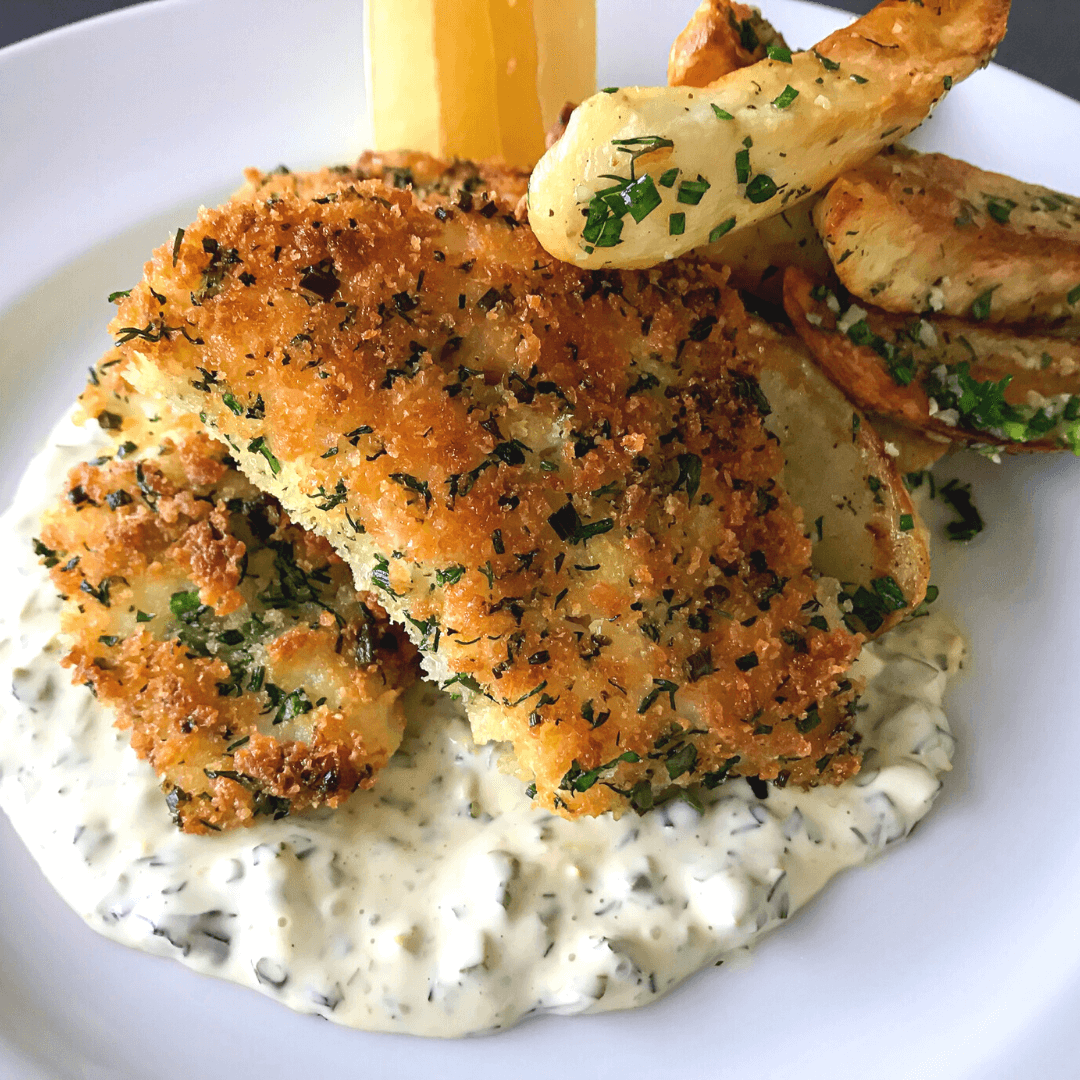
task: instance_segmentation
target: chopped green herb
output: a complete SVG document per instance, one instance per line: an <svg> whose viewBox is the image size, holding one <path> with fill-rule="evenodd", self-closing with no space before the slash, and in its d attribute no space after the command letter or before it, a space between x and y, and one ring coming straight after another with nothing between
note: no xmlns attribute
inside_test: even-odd
<svg viewBox="0 0 1080 1080"><path fill-rule="evenodd" d="M986 206L987 212L994 220L1002 224L1008 224L1012 212L1018 205L1015 201L1007 198L988 197Z"/></svg>
<svg viewBox="0 0 1080 1080"><path fill-rule="evenodd" d="M635 763L640 762L640 756L633 751L627 751L611 761L586 771L575 758L571 766L560 782L560 790L582 793L593 787L600 778L601 774L615 767L622 762Z"/></svg>
<svg viewBox="0 0 1080 1080"><path fill-rule="evenodd" d="M55 566L59 563L59 558L57 552L53 549L48 548L40 539L34 538L32 543L35 554L44 561L45 568L51 568Z"/></svg>
<svg viewBox="0 0 1080 1080"><path fill-rule="evenodd" d="M750 155L748 149L742 149L735 154L735 167L737 184L745 184L749 181L751 174Z"/></svg>
<svg viewBox="0 0 1080 1080"><path fill-rule="evenodd" d="M972 489L970 484L961 484L959 480L954 479L939 488L942 499L949 505L958 516L957 520L946 524L946 534L949 539L958 542L968 542L984 530L985 524L972 499Z"/></svg>
<svg viewBox="0 0 1080 1080"><path fill-rule="evenodd" d="M425 506L430 507L432 502L432 498L427 481L421 481L413 475L402 473L390 473L389 478L396 483L410 491L419 494L424 498Z"/></svg>
<svg viewBox="0 0 1080 1080"><path fill-rule="evenodd" d="M315 707L309 699L304 688L300 687L286 695L279 704L273 718L272 723L276 725L292 720L299 716L311 711Z"/></svg>
<svg viewBox="0 0 1080 1080"><path fill-rule="evenodd" d="M709 235L709 243L715 243L734 228L736 224L736 218L732 217L717 225L712 229Z"/></svg>
<svg viewBox="0 0 1080 1080"><path fill-rule="evenodd" d="M247 448L249 452L261 454L267 462L274 476L279 474L281 470L281 464L271 450L268 442L264 436L260 436L250 441Z"/></svg>
<svg viewBox="0 0 1080 1080"><path fill-rule="evenodd" d="M767 55L769 59L792 65L792 54L789 48L773 44L767 45Z"/></svg>
<svg viewBox="0 0 1080 1080"><path fill-rule="evenodd" d="M775 196L779 190L772 178L765 174L758 174L749 183L746 188L746 197L753 203L758 204L766 202Z"/></svg>
<svg viewBox="0 0 1080 1080"><path fill-rule="evenodd" d="M402 594L397 593L391 586L389 575L389 561L385 556L377 555L375 557L376 568L371 573L371 580L374 585L396 598L400 597Z"/></svg>
<svg viewBox="0 0 1080 1080"><path fill-rule="evenodd" d="M665 188L671 188L676 180L679 170L678 168L672 168L665 171L659 178L658 183Z"/></svg>
<svg viewBox="0 0 1080 1080"><path fill-rule="evenodd" d="M202 606L199 598L199 594L197 590L173 593L170 599L170 610L175 617L180 618L188 616L197 611Z"/></svg>
<svg viewBox="0 0 1080 1080"><path fill-rule="evenodd" d="M685 231L685 213L679 212L669 214L669 235L682 235Z"/></svg>
<svg viewBox="0 0 1080 1080"><path fill-rule="evenodd" d="M715 115L719 119L729 121L735 119L733 115L712 102L711 107Z"/></svg>
<svg viewBox="0 0 1080 1080"><path fill-rule="evenodd" d="M702 470L702 460L697 454L683 454L678 456L679 474L673 490L677 491L683 489L687 492L688 504L692 503L693 499L699 488Z"/></svg>
<svg viewBox="0 0 1080 1080"><path fill-rule="evenodd" d="M914 519L912 514L901 514L899 521L899 530L905 532L912 531L914 528Z"/></svg>
<svg viewBox="0 0 1080 1080"><path fill-rule="evenodd" d="M669 694L671 708L675 709L675 693L678 689L678 684L666 679L653 679L654 688L642 699L637 710L638 714L645 714L664 692Z"/></svg>
<svg viewBox="0 0 1080 1080"><path fill-rule="evenodd" d="M677 194L677 202L692 205L698 205L704 194L711 186L707 180L699 174L696 180L684 180L680 182Z"/></svg>
<svg viewBox="0 0 1080 1080"><path fill-rule="evenodd" d="M976 321L985 321L989 319L991 312L993 293L997 287L996 286L979 295L972 304L970 311L971 317Z"/></svg>
<svg viewBox="0 0 1080 1080"><path fill-rule="evenodd" d="M785 89L772 103L777 109L786 109L796 100L800 92L788 84Z"/></svg>
<svg viewBox="0 0 1080 1080"><path fill-rule="evenodd" d="M683 775L693 771L696 766L698 753L697 748L694 744L687 742L666 758L665 763L670 780L674 780Z"/></svg>

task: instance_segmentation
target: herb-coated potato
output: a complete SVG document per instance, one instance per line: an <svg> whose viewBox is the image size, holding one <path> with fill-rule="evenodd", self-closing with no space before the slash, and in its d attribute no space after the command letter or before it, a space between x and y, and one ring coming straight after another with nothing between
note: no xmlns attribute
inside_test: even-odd
<svg viewBox="0 0 1080 1080"><path fill-rule="evenodd" d="M798 266L817 279L828 276L832 267L811 215L816 201L800 203L747 228L734 231L716 242L699 248L696 252L713 263L729 266L733 285L777 305L782 304L783 268ZM768 44L786 46L782 36L752 8L722 0L703 0L671 49L668 73L669 85L705 86L739 68L750 66L763 57Z"/></svg>
<svg viewBox="0 0 1080 1080"><path fill-rule="evenodd" d="M1080 343L1057 337L1027 335L1017 330L968 322L945 316L904 316L847 303L825 286L818 285L795 268L785 275L785 308L796 330L823 369L857 405L959 443L999 447L1012 451L1044 451L1080 448Z"/></svg>
<svg viewBox="0 0 1080 1080"><path fill-rule="evenodd" d="M897 469L902 476L912 473L919 473L930 468L945 456L954 446L953 442L947 437L922 430L890 416L877 413L868 413L866 417L881 439L887 452L893 459Z"/></svg>
<svg viewBox="0 0 1080 1080"><path fill-rule="evenodd" d="M816 208L815 219L841 282L854 294L892 312L936 312L962 318L1009 323L1029 322L1080 324L1080 199L975 167L942 154L922 154L898 146L838 178Z"/></svg>
<svg viewBox="0 0 1080 1080"><path fill-rule="evenodd" d="M774 304L782 305L784 270L795 265L815 279L827 278L831 272L831 264L818 235L812 219L812 211L815 203L811 201L793 206L784 212L697 249L695 253L715 264L729 266L731 283L737 287Z"/></svg>
<svg viewBox="0 0 1080 1080"><path fill-rule="evenodd" d="M1004 33L1010 0L947 0L931 5L898 0L885 0L870 13L803 54L772 48L770 58L725 76L709 88L655 87L616 89L590 97L574 113L562 138L545 154L530 177L529 221L542 245L554 256L584 267L647 267L760 221L809 196L917 127L951 86L988 62Z"/></svg>
<svg viewBox="0 0 1080 1080"><path fill-rule="evenodd" d="M820 574L841 581L846 594L854 599L856 626L873 636L890 628L921 603L926 593L930 570L928 533L912 502L895 463L872 426L819 368L797 336L784 336L764 323L755 322L751 338L757 345L762 364L759 380L771 410L765 425L779 438L785 460L783 482L791 498L803 511L805 526L813 543L812 563Z"/></svg>

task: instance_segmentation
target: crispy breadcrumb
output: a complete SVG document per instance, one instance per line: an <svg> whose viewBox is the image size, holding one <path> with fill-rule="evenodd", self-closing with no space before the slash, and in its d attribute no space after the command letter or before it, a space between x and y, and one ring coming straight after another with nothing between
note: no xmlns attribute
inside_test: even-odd
<svg viewBox="0 0 1080 1080"><path fill-rule="evenodd" d="M336 807L357 787L368 787L400 742L405 722L400 695L416 676L415 650L369 594L356 593L349 570L326 541L293 524L273 498L258 491L237 471L223 446L199 430L200 424L166 415L152 422L128 387L106 367L82 399L83 410L114 432L116 450L72 469L61 501L45 516L38 548L65 600L61 624L72 645L64 663L116 716L117 726L130 730L132 747L158 772L174 820L185 832L202 833L249 824L259 815L279 816L325 804Z"/></svg>
<svg viewBox="0 0 1080 1080"><path fill-rule="evenodd" d="M331 539L364 586L380 589L388 612L407 623L429 674L465 697L478 740L507 740L539 803L568 815L647 807L672 783L717 785L734 772L799 783L838 782L857 771L845 675L862 639L844 628L834 602L836 586L814 578L803 522L780 483L783 455L761 422L768 409L746 347L747 316L721 271L686 259L641 272L588 273L553 260L500 198L417 201L410 192L347 179L313 201L283 191L210 210L155 255L114 322L125 374L144 391L200 415L260 487L277 495L292 517Z"/></svg>

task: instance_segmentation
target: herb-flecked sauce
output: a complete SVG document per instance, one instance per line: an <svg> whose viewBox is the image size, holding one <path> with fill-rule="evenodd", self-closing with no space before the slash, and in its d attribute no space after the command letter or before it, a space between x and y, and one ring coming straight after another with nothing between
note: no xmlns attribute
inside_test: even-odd
<svg viewBox="0 0 1080 1080"><path fill-rule="evenodd" d="M862 772L845 786L805 792L733 780L704 795L704 812L675 801L646 814L567 821L533 808L520 781L500 770L498 746L475 747L460 704L426 684L413 688L405 743L372 790L357 792L344 807L202 838L177 832L150 768L137 759L104 710L57 665L64 649L56 637L59 603L31 548L41 515L70 466L92 455L97 435L64 421L28 471L13 506L0 522L5 604L0 620L0 803L58 893L97 931L125 943L262 991L290 1007L360 1028L449 1037L504 1028L528 1015L621 1009L653 1000L699 968L729 956L780 924L842 868L866 862L906 834L930 809L954 750L941 698L963 655L962 638L941 615L912 621L864 650L857 672L868 681L859 722L866 757Z"/></svg>

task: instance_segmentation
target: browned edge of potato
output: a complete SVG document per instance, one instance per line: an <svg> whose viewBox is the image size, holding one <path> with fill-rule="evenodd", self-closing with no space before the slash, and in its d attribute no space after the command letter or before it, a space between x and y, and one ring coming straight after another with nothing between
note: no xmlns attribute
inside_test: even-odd
<svg viewBox="0 0 1080 1080"><path fill-rule="evenodd" d="M895 147L840 176L819 203L813 215L838 276L850 293L891 312L930 312L997 323L1037 322L1080 329L1080 199L979 168L939 153L924 154L902 147Z"/></svg>
<svg viewBox="0 0 1080 1080"><path fill-rule="evenodd" d="M670 50L666 82L671 86L705 86L733 71L766 58L768 46L788 47L784 38L762 15L760 9L730 0L702 0L687 25L676 38Z"/></svg>
<svg viewBox="0 0 1080 1080"><path fill-rule="evenodd" d="M805 527L813 542L812 564L819 574L839 580L854 603L858 627L874 637L897 624L923 601L930 578L929 535L904 485L898 467L872 426L818 367L801 341L755 319L750 336L763 366L758 380L771 409L765 425L779 439L785 458L783 482L793 501L803 509Z"/></svg>
<svg viewBox="0 0 1080 1080"><path fill-rule="evenodd" d="M1080 343L936 316L904 316L841 302L835 293L793 268L785 274L785 307L792 323L822 369L860 407L964 445L993 447L1013 452L1033 452L1076 448L1080 418Z"/></svg>

